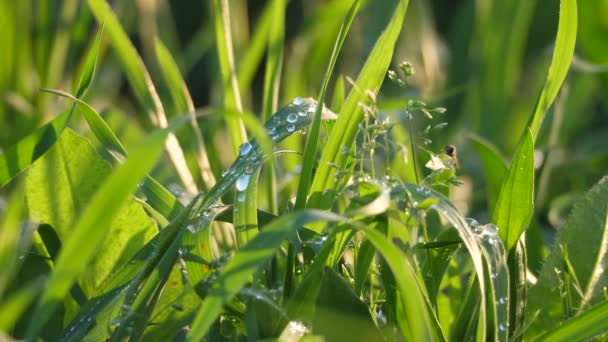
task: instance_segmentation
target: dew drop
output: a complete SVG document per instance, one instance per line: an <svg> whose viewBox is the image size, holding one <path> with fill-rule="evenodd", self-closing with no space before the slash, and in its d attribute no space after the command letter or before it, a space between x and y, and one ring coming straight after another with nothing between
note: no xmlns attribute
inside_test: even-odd
<svg viewBox="0 0 608 342"><path fill-rule="evenodd" d="M197 230L194 225L190 224L185 228L192 233L196 233Z"/></svg>
<svg viewBox="0 0 608 342"><path fill-rule="evenodd" d="M306 117L307 115L306 111L302 110L298 112L298 115L301 117Z"/></svg>
<svg viewBox="0 0 608 342"><path fill-rule="evenodd" d="M303 101L301 97L297 97L293 99L292 103L295 105L301 105Z"/></svg>
<svg viewBox="0 0 608 342"><path fill-rule="evenodd" d="M307 132L306 128L303 128L299 130L300 134L304 135L307 134L308 130Z"/></svg>
<svg viewBox="0 0 608 342"><path fill-rule="evenodd" d="M295 125L291 124L287 126L287 131L290 132L290 133L295 131Z"/></svg>
<svg viewBox="0 0 608 342"><path fill-rule="evenodd" d="M507 303L507 298L505 297L500 297L498 301L499 304L503 305Z"/></svg>
<svg viewBox="0 0 608 342"><path fill-rule="evenodd" d="M317 109L317 105L313 105L308 108L308 112L313 113L315 113Z"/></svg>
<svg viewBox="0 0 608 342"><path fill-rule="evenodd" d="M509 325L507 322L507 324L503 323L500 323L499 326L499 330L502 331L506 331L508 329Z"/></svg>
<svg viewBox="0 0 608 342"><path fill-rule="evenodd" d="M243 156L249 154L251 151L253 147L249 142L246 142L242 144L239 149L239 155Z"/></svg>
<svg viewBox="0 0 608 342"><path fill-rule="evenodd" d="M244 202L246 198L246 194L244 193L238 193L237 197L237 201L240 202Z"/></svg>
<svg viewBox="0 0 608 342"><path fill-rule="evenodd" d="M224 177L229 174L231 173L231 169L229 168L230 169L226 169L222 171L221 176Z"/></svg>
<svg viewBox="0 0 608 342"><path fill-rule="evenodd" d="M492 279L496 279L498 277L498 273L496 272L492 272L490 275L490 276Z"/></svg>
<svg viewBox="0 0 608 342"><path fill-rule="evenodd" d="M277 130L276 127L273 127L269 129L268 132L269 135L273 136L275 135Z"/></svg>
<svg viewBox="0 0 608 342"><path fill-rule="evenodd" d="M299 116L294 113L290 113L287 117L287 122L292 123L293 123L297 122L298 118L298 117Z"/></svg>
<svg viewBox="0 0 608 342"><path fill-rule="evenodd" d="M250 174L243 174L237 179L236 183L236 187L237 191L242 191L246 190L247 187L251 176Z"/></svg>

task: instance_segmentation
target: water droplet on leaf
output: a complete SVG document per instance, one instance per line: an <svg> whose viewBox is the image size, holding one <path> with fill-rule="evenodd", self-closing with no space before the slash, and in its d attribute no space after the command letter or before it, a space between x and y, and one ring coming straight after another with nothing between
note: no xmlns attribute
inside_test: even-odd
<svg viewBox="0 0 608 342"><path fill-rule="evenodd" d="M291 102L295 105L301 105L303 101L301 97L297 97Z"/></svg>
<svg viewBox="0 0 608 342"><path fill-rule="evenodd" d="M292 113L287 116L287 122L292 123L293 123L297 122L298 118L298 116L294 113Z"/></svg>

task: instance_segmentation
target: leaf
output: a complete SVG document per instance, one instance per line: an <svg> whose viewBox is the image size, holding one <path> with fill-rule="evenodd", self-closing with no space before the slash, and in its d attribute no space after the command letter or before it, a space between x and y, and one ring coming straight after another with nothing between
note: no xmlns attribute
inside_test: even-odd
<svg viewBox="0 0 608 342"><path fill-rule="evenodd" d="M56 145L42 158L33 164L27 178L27 204L32 218L40 222L47 223L54 227L61 241L65 244L74 233L74 224L99 188L112 172L110 166L97 155L88 141L67 129ZM79 274L79 278L87 295L91 295L94 291L109 274L117 263L125 262L146 242L153 237L157 230L156 226L137 202L131 200L119 207L100 243L99 250L95 249L97 256L83 274Z"/></svg>
<svg viewBox="0 0 608 342"><path fill-rule="evenodd" d="M395 10L394 14L382 35L378 39L363 68L356 82L357 87L353 89L341 108L338 120L333 128L327 144L323 150L320 163L313 180L308 202L313 208L328 209L333 205L337 182L333 176L335 171L331 165L335 164L342 168L346 168L347 156L340 152L342 148L350 148L354 141L358 131L358 125L364 116L359 104L366 101L366 97L363 91L370 90L376 94L383 81L393 54L395 44L400 32L407 8L408 0L401 0Z"/></svg>
<svg viewBox="0 0 608 342"><path fill-rule="evenodd" d="M218 56L222 78L223 91L224 100L223 104L224 108L231 110L235 110L239 112L243 112L243 107L237 78L233 52L229 5L228 0L214 0L214 10L216 40ZM226 122L231 139L234 154L238 155L239 146L247 140L247 133L243 124L238 116L226 117Z"/></svg>
<svg viewBox="0 0 608 342"><path fill-rule="evenodd" d="M151 122L161 128L166 128L168 124L166 115L158 94L149 74L137 52L112 10L105 0L88 0L89 7L99 23L104 23L105 31L114 48L114 50L131 86L145 113L147 113ZM166 143L166 147L169 157L186 189L192 193L198 193L198 190L186 163L184 155L177 139L173 133L170 133Z"/></svg>
<svg viewBox="0 0 608 342"><path fill-rule="evenodd" d="M102 25L99 29L95 40L93 44L88 51L85 59L85 63L81 74L79 78L79 82L75 92L77 98L81 98L92 83L93 77L95 70L99 48L101 40L103 36L103 30L104 26Z"/></svg>
<svg viewBox="0 0 608 342"><path fill-rule="evenodd" d="M555 328L548 331L532 341L548 341L553 342L562 341L566 342L571 341L583 341L604 335L608 330L608 300L605 300L601 303Z"/></svg>
<svg viewBox="0 0 608 342"><path fill-rule="evenodd" d="M608 200L608 177L604 177L578 202L567 219L566 225L559 230L551 254L545 262L536 285L530 289L528 299L528 312L533 313L540 308L540 316L532 327L536 331L554 329L560 323L560 319L564 314L560 305L562 292L566 291L565 286L572 286L568 284L563 284L563 277L571 272L578 280L583 297L576 296L574 303L574 309L580 312L585 311L588 306L593 305L605 299L603 290L608 284L608 278L604 272L608 265ZM564 264L564 250L567 252L571 270L567 269Z"/></svg>
<svg viewBox="0 0 608 342"><path fill-rule="evenodd" d="M239 291L250 279L250 278L269 258L273 256L283 241L295 233L295 227L299 227L314 221L329 221L333 222L340 221L341 217L330 213L312 210L305 210L282 216L268 225L252 240L240 249L220 273L217 279L213 284L197 313L188 336L188 341L200 341L205 335L213 323L221 313L223 308Z"/></svg>
<svg viewBox="0 0 608 342"><path fill-rule="evenodd" d="M348 282L332 268L325 268L316 305L315 316L313 319L313 333L323 335L327 341L349 340L370 341L379 341L383 339L382 335L370 317L370 312L366 304L353 291ZM338 325L341 329L335 329Z"/></svg>
<svg viewBox="0 0 608 342"><path fill-rule="evenodd" d="M521 142L514 156L506 178L503 183L496 205L493 215L493 222L498 226L501 239L503 240L506 250L510 251L529 224L533 211L534 173L534 147L533 138L527 129L527 133Z"/></svg>
<svg viewBox="0 0 608 342"><path fill-rule="evenodd" d="M28 330L27 338L31 340L35 338L42 327L53 314L61 300L66 296L74 280L86 271L87 264L95 254L107 231L119 211L145 174L157 161L163 149L168 130L157 130L147 137L132 151L132 155L125 164L120 165L115 170L95 193L76 222L69 237L65 240L53 272L50 277L32 316Z"/></svg>
<svg viewBox="0 0 608 342"><path fill-rule="evenodd" d="M559 20L554 52L546 82L541 93L533 115L531 119L529 128L534 141L537 138L544 115L554 101L561 86L566 77L574 52L577 33L577 0L560 0Z"/></svg>
<svg viewBox="0 0 608 342"><path fill-rule="evenodd" d="M73 110L66 110L48 123L34 131L14 145L7 149L4 153L0 155L0 187L2 187L27 168L53 146L60 136L67 125Z"/></svg>

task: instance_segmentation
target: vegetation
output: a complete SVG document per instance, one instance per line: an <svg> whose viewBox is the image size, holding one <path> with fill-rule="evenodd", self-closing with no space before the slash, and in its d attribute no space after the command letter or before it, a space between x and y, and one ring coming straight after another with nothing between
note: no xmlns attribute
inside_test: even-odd
<svg viewBox="0 0 608 342"><path fill-rule="evenodd" d="M0 339L88 341L122 340L165 341L396 341L568 341L605 339L608 328L608 158L607 102L607 1L450 1L446 0L322 1L144 1L69 0L25 1L0 0L2 53L0 67L0 247Z"/></svg>

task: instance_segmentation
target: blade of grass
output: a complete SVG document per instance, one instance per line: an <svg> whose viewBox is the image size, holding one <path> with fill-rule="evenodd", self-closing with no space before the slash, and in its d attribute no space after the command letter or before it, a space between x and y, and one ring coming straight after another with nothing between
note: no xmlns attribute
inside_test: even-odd
<svg viewBox="0 0 608 342"><path fill-rule="evenodd" d="M305 208L312 177L313 170L316 158L320 130L321 118L321 114L324 104L327 88L340 51L348 33L351 25L358 11L360 4L360 0L355 0L345 18L340 30L334 46L328 67L325 74L319 95L319 105L316 110L309 136L307 140L299 183L295 206L296 209Z"/></svg>
<svg viewBox="0 0 608 342"><path fill-rule="evenodd" d="M540 336L535 338L533 341L549 341L553 342L558 341L581 341L605 334L608 330L608 300L605 300L600 304L573 318L560 325L559 327L550 330Z"/></svg>
<svg viewBox="0 0 608 342"><path fill-rule="evenodd" d="M86 268L87 263L95 253L96 247L104 236L104 232L111 223L115 213L136 187L139 181L145 174L157 161L160 156L168 130L164 129L154 132L135 148L132 155L125 164L120 165L107 180L102 187L94 196L74 226L73 233L63 246L57 261L55 269L50 278L32 316L28 330L27 339L33 341L43 326L54 313L58 305L67 293L73 282Z"/></svg>
<svg viewBox="0 0 608 342"><path fill-rule="evenodd" d="M199 127L196 118L194 105L185 83L181 76L179 69L169 51L165 46L160 39L155 39L155 46L156 55L160 66L161 71L176 105L178 114L188 113L191 117L191 125L196 141L196 153L203 183L207 189L209 189L217 182L213 174L207 154L205 144Z"/></svg>
<svg viewBox="0 0 608 342"><path fill-rule="evenodd" d="M500 233L508 253L513 247L521 234L527 227L532 216L533 210L534 173L533 160L534 143L539 132L543 117L554 100L566 76L573 54L575 45L577 24L577 9L576 0L561 0L560 5L560 14L555 49L547 80L542 90L534 112L530 118L529 127L524 131L506 178L501 189L493 215L493 221L500 229Z"/></svg>
<svg viewBox="0 0 608 342"><path fill-rule="evenodd" d="M166 128L168 124L164 109L149 74L137 52L115 15L105 0L88 0L89 7L97 19L98 23L104 23L105 29L130 84L133 89L135 94L152 123L161 128ZM170 133L166 142L166 149L170 159L186 189L192 193L198 193L198 190L191 174L187 166L183 152L175 135Z"/></svg>
<svg viewBox="0 0 608 342"><path fill-rule="evenodd" d="M228 0L214 0L216 40L220 65L224 95L224 105L225 109L242 112L243 110L237 78L233 52L229 5ZM238 155L240 145L247 140L247 135L245 127L239 117L227 117L226 122L231 138L234 155Z"/></svg>
<svg viewBox="0 0 608 342"><path fill-rule="evenodd" d="M308 202L319 208L326 209L332 206L336 192L337 182L333 176L334 170L330 163L336 164L341 168L345 168L347 159L341 152L342 147L350 148L354 141L358 131L358 126L363 116L363 110L358 106L360 102L365 101L365 94L353 88L341 109L339 117L333 129L328 142L323 151L318 169L314 177L310 192L311 196ZM408 0L401 0L398 5L392 18L384 31L377 41L358 78L356 84L359 89L370 90L375 93L379 88L384 78L393 54L395 44L400 32L408 4Z"/></svg>
<svg viewBox="0 0 608 342"><path fill-rule="evenodd" d="M541 93L534 112L529 123L530 131L534 141L537 138L544 115L554 101L563 82L564 82L570 66L574 52L577 33L577 0L560 0L559 20L557 34L553 56L545 84Z"/></svg>
<svg viewBox="0 0 608 342"><path fill-rule="evenodd" d="M285 21L285 10L286 4L285 0L276 0L271 2L273 18L274 18L270 26L270 31L268 36L267 63L264 83L263 106L263 118L266 122L276 110L278 106L279 88L281 77L283 58ZM273 158L269 158L269 160L266 164L266 194L269 211L273 213L278 213L277 201L276 180L273 165Z"/></svg>
<svg viewBox="0 0 608 342"><path fill-rule="evenodd" d="M533 139L528 129L527 133L518 148L516 152L506 178L503 183L493 214L493 221L499 228L500 236L504 243L507 251L510 251L528 225L532 217L533 211L534 171L534 146Z"/></svg>
<svg viewBox="0 0 608 342"><path fill-rule="evenodd" d="M199 341L203 338L222 311L224 305L228 303L247 282L254 273L269 259L275 254L276 250L284 240L295 233L295 228L311 222L320 221L338 222L344 218L327 212L311 210L305 210L282 216L268 225L252 240L237 252L233 258L220 273L216 281L209 290L208 295L199 309L187 338L188 341Z"/></svg>
<svg viewBox="0 0 608 342"><path fill-rule="evenodd" d="M78 84L74 92L76 94L75 98L81 98L86 92L89 87L92 83L96 67L99 48L103 36L103 32L104 26L102 24L91 47L88 51L86 55L84 64L79 80Z"/></svg>

